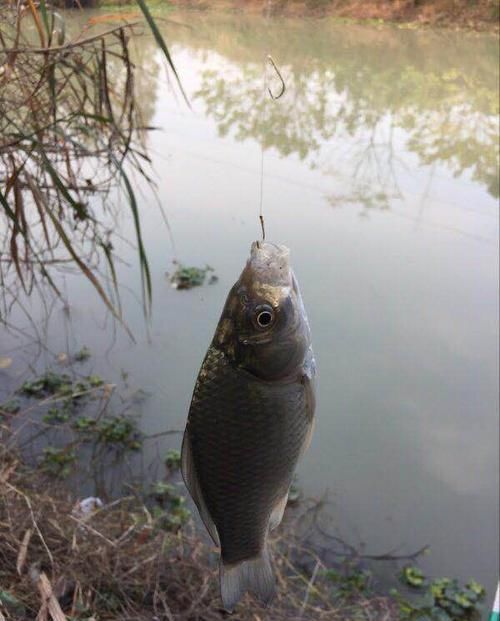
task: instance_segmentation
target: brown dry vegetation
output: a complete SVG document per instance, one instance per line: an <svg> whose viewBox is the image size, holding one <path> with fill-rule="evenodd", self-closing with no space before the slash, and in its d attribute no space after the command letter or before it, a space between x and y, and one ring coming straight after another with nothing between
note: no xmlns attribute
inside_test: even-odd
<svg viewBox="0 0 500 621"><path fill-rule="evenodd" d="M219 621L230 617L221 607L218 586L218 553L202 529L198 530L185 503L179 472L179 452L170 450L162 460L159 456L143 470L144 443L160 436L141 434L131 407L139 395L113 399L114 385L106 383L98 376L85 376L76 367L91 354L84 348L66 359L74 375L50 371L23 382L0 407L0 621ZM410 554L367 555L332 532L322 501L302 501L287 509L284 520L270 541L277 581L277 596L266 610L247 594L230 619L237 621L387 621L421 618L425 611L429 620L478 621L484 589L472 580L462 589L455 580L443 579L429 584L438 591L430 608L429 597L415 600L415 586L424 586L421 570L410 565L426 552L426 546ZM378 595L368 568L380 563L406 563L399 575L414 592ZM83 501L81 496L98 493L104 502L91 497ZM161 435L176 434L176 430L165 430Z"/></svg>
<svg viewBox="0 0 500 621"><path fill-rule="evenodd" d="M5 453L0 458L0 612L0 619L10 621L47 621L114 619L124 621L166 620L170 621L193 620L214 621L229 617L221 608L217 585L216 552L197 535L191 524L176 531L165 529L139 497L131 496L119 499L89 514L79 515L76 499L61 482L56 483L23 465L14 455ZM290 522L273 542L279 595L266 611L247 598L230 618L241 621L317 619L322 620L396 620L396 605L385 597L357 595L355 602L332 598L323 570L326 566L316 552L305 547L294 534L297 525ZM314 567L312 573L304 573L304 564Z"/></svg>
<svg viewBox="0 0 500 621"><path fill-rule="evenodd" d="M95 376L83 376L76 367L90 354L85 348L71 357L75 377L51 371L24 382L0 408L0 621L216 621L229 617L221 608L218 586L218 552L201 530L197 530L181 494L185 489L180 481L178 452L170 451L162 461L159 457L147 469L155 482L141 468L144 442L154 439L139 433L131 408L135 398L113 401L114 386ZM398 602L357 586L344 591L334 587L329 568L349 576L355 575L363 557L356 549L324 530L325 544L318 536L321 503L299 503L300 509L290 511L272 542L279 591L271 607L265 610L247 596L232 618L242 621L317 619L323 621L348 619L354 621L395 621ZM105 502L89 498L82 504L81 499L91 493L98 494Z"/></svg>
<svg viewBox="0 0 500 621"><path fill-rule="evenodd" d="M143 0L137 0L133 22L104 15L90 21L75 33L61 12L54 11L51 3L29 1L0 3L0 248L0 302L3 319L13 303L37 290L42 293L49 287L59 297L63 297L58 274L75 269L84 274L113 315L122 321L119 288L115 268L115 220L119 193L124 196L134 222L145 313L149 312L152 290L150 274L140 226L139 201L135 193L140 178L153 189L145 138L147 131L137 105L136 82L138 71L130 58L130 38L150 29L183 93L167 47Z"/></svg>
<svg viewBox="0 0 500 621"><path fill-rule="evenodd" d="M4 309L23 292L28 295L35 289L49 284L58 296L60 291L53 278L55 270L70 265L76 266L84 273L113 314L120 317L118 298L106 291L106 282L98 270L100 263L107 261L116 294L117 284L114 276L112 236L102 213L110 215L107 197L111 188L122 182L129 185L124 168L125 163L139 172L145 158L142 125L135 102L134 68L129 58L128 43L135 24L113 25L103 32L89 30L73 35L67 32L64 18L60 14L43 11L32 3L0 7L0 244L7 249L0 266L1 296ZM149 282L148 265L143 262L146 287ZM130 207L135 209L135 198L131 197ZM138 248L142 247L139 227Z"/></svg>
<svg viewBox="0 0 500 621"><path fill-rule="evenodd" d="M180 457L176 451L169 451L163 461L159 457L147 469L155 482L140 467L144 443L158 436L142 436L130 409L135 398L113 401L113 385L104 383L98 376L82 376L77 367L89 352L83 349L72 356L74 377L52 371L24 382L0 408L0 621L216 621L229 617L221 608L218 586L218 553L202 529L197 530L182 496L184 490L178 470ZM238 621L291 620L395 621L397 601L368 591L368 581L352 589L348 576L356 576L361 559L368 558L320 526L322 503L310 502L288 511L284 522L271 542L278 585L277 597L266 611L248 596L231 617ZM346 576L347 591L336 587L329 569ZM82 494L97 493L105 502L89 498L82 504Z"/></svg>

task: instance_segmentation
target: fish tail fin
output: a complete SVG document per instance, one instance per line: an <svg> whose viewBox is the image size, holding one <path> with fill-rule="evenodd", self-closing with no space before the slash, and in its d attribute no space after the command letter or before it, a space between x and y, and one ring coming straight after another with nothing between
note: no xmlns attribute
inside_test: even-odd
<svg viewBox="0 0 500 621"><path fill-rule="evenodd" d="M222 559L220 565L220 575L221 595L224 607L227 611L231 612L247 590L258 597L264 604L268 604L272 599L275 593L275 579L268 550L266 545L257 557L234 564L224 564Z"/></svg>

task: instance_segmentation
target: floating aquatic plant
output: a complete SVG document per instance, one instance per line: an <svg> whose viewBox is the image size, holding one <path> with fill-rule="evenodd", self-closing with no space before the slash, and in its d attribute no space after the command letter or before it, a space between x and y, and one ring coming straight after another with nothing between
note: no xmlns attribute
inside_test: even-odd
<svg viewBox="0 0 500 621"><path fill-rule="evenodd" d="M80 350L75 353L73 357L75 361L80 362L82 362L86 360L91 357L91 352L89 348L85 346L83 346Z"/></svg>
<svg viewBox="0 0 500 621"><path fill-rule="evenodd" d="M167 453L164 460L165 464L169 471L174 471L180 469L181 459L181 455L179 451L175 449L170 449Z"/></svg>
<svg viewBox="0 0 500 621"><path fill-rule="evenodd" d="M401 621L407 621L419 619L431 621L480 621L482 610L482 603L485 597L485 588L475 580L471 580L462 587L457 580L444 577L429 580L419 568L414 566L405 566L401 572L400 579L403 583L413 589L419 595L415 597L406 597L394 589L391 593L399 605Z"/></svg>
<svg viewBox="0 0 500 621"><path fill-rule="evenodd" d="M214 271L212 267L207 265L206 267L202 268L191 266L190 267L177 263L177 268L169 277L172 288L184 290L203 285L208 274ZM214 284L219 279L213 273L208 280L209 284Z"/></svg>
<svg viewBox="0 0 500 621"><path fill-rule="evenodd" d="M40 462L40 466L42 470L55 476L64 478L70 474L72 467L76 461L77 457L75 452L69 447L58 448L54 447L46 447L43 451L43 456Z"/></svg>

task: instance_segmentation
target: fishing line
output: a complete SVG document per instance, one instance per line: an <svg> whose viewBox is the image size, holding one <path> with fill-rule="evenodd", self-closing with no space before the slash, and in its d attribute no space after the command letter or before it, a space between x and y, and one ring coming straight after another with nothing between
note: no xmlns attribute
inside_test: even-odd
<svg viewBox="0 0 500 621"><path fill-rule="evenodd" d="M264 62L263 78L264 84L264 112L266 107L265 96L266 89L272 100L275 101L282 97L286 90L286 84L273 58L270 54L266 54ZM266 236L265 229L265 222L263 212L264 157L264 147L262 139L260 145L261 151L260 174L260 186L259 209L259 220L261 228L262 237L262 241L265 241ZM268 71L270 65L274 70L281 83L280 91L275 96L268 84ZM269 20L271 7L271 0L268 0L266 10L266 28L269 24Z"/></svg>
<svg viewBox="0 0 500 621"><path fill-rule="evenodd" d="M260 198L259 217L262 233L262 241L265 241L265 226L263 212L263 187L264 165L264 150L261 142L261 155L260 178Z"/></svg>
<svg viewBox="0 0 500 621"><path fill-rule="evenodd" d="M261 156L260 165L260 186L259 209L259 219L261 228L262 236L262 241L265 241L265 224L263 212L263 189L264 167L264 151L263 142L261 138L260 145ZM266 98L265 93L267 86L267 63L265 60L263 70L263 100L264 120L265 118L266 102Z"/></svg>

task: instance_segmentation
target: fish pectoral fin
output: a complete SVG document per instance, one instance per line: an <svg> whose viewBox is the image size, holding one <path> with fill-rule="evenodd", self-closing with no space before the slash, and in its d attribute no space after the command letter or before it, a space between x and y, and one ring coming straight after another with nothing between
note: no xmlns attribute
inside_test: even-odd
<svg viewBox="0 0 500 621"><path fill-rule="evenodd" d="M183 438L181 456L181 470L184 481L189 492L198 509L201 518L215 545L220 546L220 542L216 526L211 517L206 506L197 476L193 459L190 441L186 430Z"/></svg>
<svg viewBox="0 0 500 621"><path fill-rule="evenodd" d="M302 383L304 387L305 395L305 402L306 414L308 422L308 429L301 448L300 457L302 457L309 447L312 439L315 423L314 413L316 405L314 371L310 369L314 367L314 362L310 362L310 368L307 368L302 378Z"/></svg>
<svg viewBox="0 0 500 621"><path fill-rule="evenodd" d="M251 559L245 560L235 564L224 564L222 559L220 565L220 577L221 595L224 607L229 612L231 612L247 590L259 598L259 600L265 604L269 604L275 593L275 578L271 565L270 556L265 546L257 557Z"/></svg>
<svg viewBox="0 0 500 621"><path fill-rule="evenodd" d="M271 514L268 527L270 531L274 530L281 523L287 503L288 499L288 489L286 494L282 497L274 507Z"/></svg>

